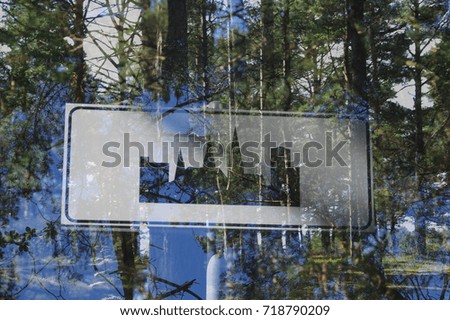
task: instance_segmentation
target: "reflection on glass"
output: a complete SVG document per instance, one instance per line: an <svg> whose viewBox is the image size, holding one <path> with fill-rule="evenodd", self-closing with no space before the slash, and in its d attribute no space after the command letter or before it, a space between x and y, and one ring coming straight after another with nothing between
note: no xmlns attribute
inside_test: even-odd
<svg viewBox="0 0 450 320"><path fill-rule="evenodd" d="M417 1L320 1L244 0L221 1L201 0L99 1L33 1L18 0L1 2L0 23L0 299L195 299L208 297L235 299L449 299L449 232L450 220L448 120L449 65L448 8L443 2ZM288 111L363 117L370 120L373 174L373 204L377 219L374 231L315 229L267 230L149 227L144 221L131 228L61 226L61 195L63 170L64 110L65 103L137 105L167 117L176 110L204 107L216 100L227 110ZM346 180L347 172L322 180L318 171L287 170L282 161L272 167L271 184L261 183L262 176L229 171L227 176L240 182L240 188L230 189L221 197L254 203L261 191L274 207L303 204L316 211L333 211L332 205L325 210L315 196L343 203L355 198L352 190L336 189L337 181ZM215 170L203 177L210 187L204 194L195 194L188 180L201 190L198 168L188 168L177 175L163 166L150 168L146 156L136 158L138 169L132 176L143 183L136 191L137 203L174 201L178 198L163 184L174 174L183 201L219 202L214 182L225 185L224 170ZM104 118L101 127L91 125L85 136L117 130ZM93 188L103 188L96 175L83 177L83 183ZM351 171L352 181L362 181L363 171ZM307 177L310 191L297 198ZM135 192L112 187L114 196ZM123 207L120 214L129 215L136 212L133 208ZM289 155L286 149L273 152ZM75 153L83 160L82 149Z"/></svg>

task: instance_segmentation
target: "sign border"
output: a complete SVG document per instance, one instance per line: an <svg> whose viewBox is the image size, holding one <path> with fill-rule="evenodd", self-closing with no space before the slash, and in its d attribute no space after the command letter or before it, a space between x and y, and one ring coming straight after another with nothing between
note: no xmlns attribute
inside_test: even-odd
<svg viewBox="0 0 450 320"><path fill-rule="evenodd" d="M64 155L63 166L61 220L62 224L69 227L83 226L112 227L127 227L138 226L143 223L153 227L207 228L224 229L272 230L276 230L281 231L285 230L296 231L303 229L346 230L372 232L376 222L373 205L373 180L371 144L369 122L368 118L360 115L348 114L312 113L288 112L284 111L246 110L209 109L205 110L198 108L160 108L159 110L165 110L164 114L180 111L193 112L205 112L211 114L224 114L228 113L244 115L256 115L285 116L320 118L329 118L336 117L340 119L346 119L355 118L365 123L366 130L368 194L368 223L363 226L338 226L304 225L291 225L279 226L260 224L229 224L192 222L188 224L184 223L148 221L123 221L101 220L81 220L75 219L69 215L69 189L72 117L75 112L79 110L98 110L121 111L131 112L138 111L145 112L151 109L137 106L123 105L85 104L67 103L65 113Z"/></svg>

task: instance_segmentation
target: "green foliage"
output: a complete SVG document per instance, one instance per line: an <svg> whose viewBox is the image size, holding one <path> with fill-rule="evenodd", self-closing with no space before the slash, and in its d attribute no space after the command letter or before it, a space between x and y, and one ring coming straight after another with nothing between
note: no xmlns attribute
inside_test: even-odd
<svg viewBox="0 0 450 320"><path fill-rule="evenodd" d="M187 56L182 69L164 69L164 64L177 56L176 50L168 50L168 39L181 39L169 21L169 1L118 1L117 7L108 2L97 1L105 10L102 15L120 23L106 39L111 41L101 60L111 62L111 70L92 71L100 64L97 60L81 66L86 73L83 88L90 95L84 100L96 103L143 101L148 94L153 104L187 100L201 103L215 100L230 108L336 113L347 112L355 101L369 108L372 130L374 186L373 190L378 227L382 236L323 232L288 233L287 245L280 240L284 235L279 232L217 231L215 245L220 255L232 250L236 255L224 281L228 298L374 298L399 297L389 289L409 279L435 260L448 265L448 233L426 228L427 264L413 263L417 256L417 235L401 230L403 223L414 219L414 208L423 215L427 224L442 219L443 213L436 210L448 196L449 148L450 36L447 24L437 22L445 14L444 2L435 0L365 0L364 18L355 27L365 48L365 57L355 57L355 46L349 38L349 11L345 1L325 0L264 0L264 11L257 1L186 0L186 27ZM38 237L54 245L55 256L63 251L57 244L62 241L74 250L66 254L95 260L97 238L92 241L83 233L63 233L55 221L47 221L41 232L29 227L22 233L7 228L9 221L17 216L22 202L32 203L52 195L52 171L57 165L49 153L62 139L62 104L74 99L74 80L80 71L80 58L88 58L84 51L75 56L76 48L67 42L67 37L88 47L93 35L88 32L102 17L88 11L79 31L75 26L75 1L57 0L32 1L10 0L4 5L4 14L0 26L0 186L0 254L29 251ZM217 202L219 196L226 200L240 201L259 190L249 188L240 171L232 169L228 178L214 171L204 177L202 172L187 173L181 185L191 192L206 185L237 186L220 190L206 190L202 196ZM116 232L110 245L120 263L117 273L127 291L126 297L133 296L134 273L150 267L132 255L137 255L137 239ZM367 101L355 100L351 91L353 71L347 67L354 58L365 60ZM418 83L414 98L420 94L414 110L396 97L400 87ZM15 274L2 271L0 265L0 291L9 292L12 286L1 280ZM142 10L135 20L126 20L125 13L133 4ZM212 247L208 239L199 236L198 241L205 252ZM423 154L418 152L418 134L425 144ZM396 268L409 271L408 277L397 272ZM79 273L73 272L74 279L82 279ZM84 36L77 40L75 34L80 31ZM428 106L424 105L425 97L431 99ZM281 190L282 180L276 185ZM411 291L403 290L405 297ZM394 252L396 259L389 258Z"/></svg>
<svg viewBox="0 0 450 320"><path fill-rule="evenodd" d="M29 251L30 241L37 236L36 229L28 227L27 226L25 232L20 234L14 230L6 231L5 233L0 232L0 248L4 248L8 245L15 245L20 253ZM3 253L4 252L0 251L0 258L3 258Z"/></svg>

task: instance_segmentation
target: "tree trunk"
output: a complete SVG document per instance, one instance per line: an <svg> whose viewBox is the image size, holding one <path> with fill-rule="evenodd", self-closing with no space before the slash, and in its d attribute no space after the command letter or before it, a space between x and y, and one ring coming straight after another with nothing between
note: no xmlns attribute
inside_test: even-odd
<svg viewBox="0 0 450 320"><path fill-rule="evenodd" d="M127 300L132 300L134 296L135 282L135 277L137 272L136 268L135 257L138 256L137 239L137 233L129 231L113 231L112 236L115 251L118 264L118 272L121 280L124 293L124 298Z"/></svg>
<svg viewBox="0 0 450 320"><path fill-rule="evenodd" d="M202 94L205 97L209 95L209 91L208 66L208 52L209 48L208 41L209 41L208 37L207 14L207 0L202 0L201 11L201 29L202 33L201 40L201 70L202 74L203 90Z"/></svg>
<svg viewBox="0 0 450 320"><path fill-rule="evenodd" d="M353 97L359 104L367 102L367 78L366 61L367 55L365 42L366 32L364 24L364 0L348 0L347 13L347 26L348 38L351 47L349 64L350 74L349 80L350 84L350 89Z"/></svg>
<svg viewBox="0 0 450 320"><path fill-rule="evenodd" d="M282 107L284 111L288 111L291 109L292 97L291 74L292 64L291 39L289 32L290 26L290 5L289 0L284 0L284 9L282 19L282 30L284 53L283 62L284 90L284 94L282 103Z"/></svg>
<svg viewBox="0 0 450 320"><path fill-rule="evenodd" d="M76 0L73 4L73 23L74 53L75 67L72 76L72 81L73 101L76 103L81 103L85 102L85 86L86 70L85 53L83 48L83 44L86 34L86 29L84 23L84 10L83 6L84 0Z"/></svg>
<svg viewBox="0 0 450 320"><path fill-rule="evenodd" d="M227 68L228 74L227 72L228 84L228 106L229 110L235 107L235 78L233 57L234 41L233 28L232 30L233 24L233 4L230 0L227 5L228 14L227 23Z"/></svg>
<svg viewBox="0 0 450 320"><path fill-rule="evenodd" d="M352 78L350 67L350 33L351 25L349 15L349 8L350 4L349 1L351 0L345 0L345 8L346 28L346 32L344 44L344 74L345 88L348 92L349 91L351 86Z"/></svg>
<svg viewBox="0 0 450 320"><path fill-rule="evenodd" d="M263 109L271 108L270 103L271 102L269 96L272 91L274 85L275 77L274 41L274 15L273 0L261 0L261 22L262 36L261 59L261 100L262 98L261 104Z"/></svg>
<svg viewBox="0 0 450 320"><path fill-rule="evenodd" d="M115 27L117 34L117 48L116 53L118 61L117 67L118 73L118 78L119 100L122 103L127 103L128 95L128 89L126 81L127 79L129 58L127 48L130 44L127 43L125 32L125 27L126 17L123 15L117 15L117 23L115 23ZM120 8L117 9L124 13L126 8L128 4L122 0L120 4Z"/></svg>
<svg viewBox="0 0 450 320"><path fill-rule="evenodd" d="M166 42L163 52L164 53L163 70L163 78L167 81L166 86L166 97L164 98L168 99L167 93L172 90L167 85L173 84L177 96L181 95L178 91L183 84L184 79L185 81L188 65L188 51L187 12L186 0L168 0L168 30Z"/></svg>

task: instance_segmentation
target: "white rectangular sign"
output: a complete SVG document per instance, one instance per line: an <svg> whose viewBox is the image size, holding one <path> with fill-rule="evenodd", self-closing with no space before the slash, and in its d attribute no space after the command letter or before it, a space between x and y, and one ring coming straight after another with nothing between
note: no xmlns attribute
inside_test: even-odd
<svg viewBox="0 0 450 320"><path fill-rule="evenodd" d="M373 224L371 205L368 135L367 121L357 118L322 115L250 111L232 112L212 108L194 109L174 109L164 112L152 112L134 107L68 104L66 108L62 219L63 225L132 225L144 222L154 225L248 228L267 229L298 229L302 227L369 229Z"/></svg>

